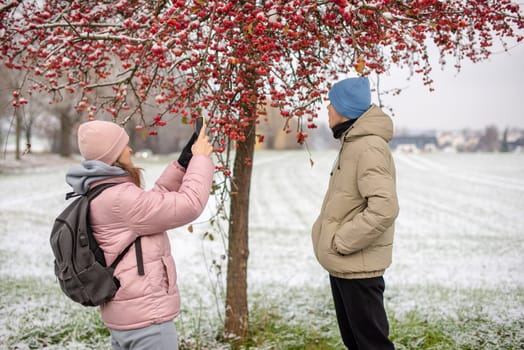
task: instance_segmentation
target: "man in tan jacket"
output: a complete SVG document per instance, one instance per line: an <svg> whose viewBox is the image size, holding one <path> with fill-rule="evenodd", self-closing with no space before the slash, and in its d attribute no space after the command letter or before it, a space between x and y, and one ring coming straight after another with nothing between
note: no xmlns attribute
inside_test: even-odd
<svg viewBox="0 0 524 350"><path fill-rule="evenodd" d="M328 189L319 215L312 228L312 238L315 255L322 266L329 272L331 286L339 328L345 345L350 349L367 350L395 349L389 338L389 326L383 302L384 282L383 275L386 268L391 264L394 229L394 223L399 211L396 189L395 165L388 144L394 134L391 118L375 105L371 105L371 99L369 81L367 77L345 79L334 84L329 93L330 104L328 108L329 124L335 138L340 139L341 148L332 170Z"/></svg>

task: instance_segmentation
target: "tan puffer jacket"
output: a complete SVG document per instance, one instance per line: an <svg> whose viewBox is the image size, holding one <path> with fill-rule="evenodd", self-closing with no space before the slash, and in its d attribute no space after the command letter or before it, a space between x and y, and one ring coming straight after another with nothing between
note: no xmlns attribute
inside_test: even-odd
<svg viewBox="0 0 524 350"><path fill-rule="evenodd" d="M312 227L312 238L315 255L322 266L333 276L346 279L367 278L381 276L391 263L394 231L394 223L399 211L396 189L396 175L394 162L388 144L393 135L393 125L390 117L378 107L373 105L341 136L342 144L338 159L335 163L320 214Z"/></svg>

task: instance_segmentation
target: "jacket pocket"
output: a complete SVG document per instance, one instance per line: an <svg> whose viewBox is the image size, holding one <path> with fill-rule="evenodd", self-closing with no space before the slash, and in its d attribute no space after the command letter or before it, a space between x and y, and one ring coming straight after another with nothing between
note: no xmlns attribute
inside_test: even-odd
<svg viewBox="0 0 524 350"><path fill-rule="evenodd" d="M343 256L346 254L343 254L338 251L337 246L335 242L335 237L337 236L333 233L331 238L331 242L330 253L334 253L336 255Z"/></svg>
<svg viewBox="0 0 524 350"><path fill-rule="evenodd" d="M163 255L162 260L164 266L165 274L167 281L167 294L171 295L174 294L176 286L177 275L176 274L176 269L174 261L172 257L173 256L164 256Z"/></svg>

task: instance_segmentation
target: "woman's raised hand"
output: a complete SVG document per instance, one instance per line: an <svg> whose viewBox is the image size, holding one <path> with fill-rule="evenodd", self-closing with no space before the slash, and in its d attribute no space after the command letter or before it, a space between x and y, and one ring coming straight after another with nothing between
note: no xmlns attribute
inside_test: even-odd
<svg viewBox="0 0 524 350"><path fill-rule="evenodd" d="M204 122L201 129L197 139L192 146L191 149L193 155L201 154L210 156L209 155L213 152L213 146L209 143L208 138L206 134L206 130L207 126L204 119Z"/></svg>

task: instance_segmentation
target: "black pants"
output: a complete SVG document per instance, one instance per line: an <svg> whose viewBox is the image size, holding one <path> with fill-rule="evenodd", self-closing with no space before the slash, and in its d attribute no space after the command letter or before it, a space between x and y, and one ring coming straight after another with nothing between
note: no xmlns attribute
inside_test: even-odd
<svg viewBox="0 0 524 350"><path fill-rule="evenodd" d="M330 280L338 324L344 344L349 350L393 350L395 345L388 339L389 330L389 326L383 302L383 294L385 286L383 277L379 277L364 279L343 279L330 276Z"/></svg>

